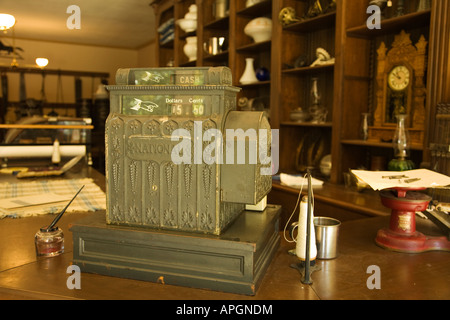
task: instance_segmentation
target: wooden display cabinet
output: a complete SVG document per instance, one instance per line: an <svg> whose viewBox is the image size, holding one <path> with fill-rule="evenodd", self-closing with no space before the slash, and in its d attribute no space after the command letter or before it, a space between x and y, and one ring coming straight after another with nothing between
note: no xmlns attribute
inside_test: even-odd
<svg viewBox="0 0 450 320"><path fill-rule="evenodd" d="M320 176L320 171L317 166L318 147L322 156L332 154L332 174L327 179L333 184L343 184L343 174L354 168L370 168L374 159L384 159L386 164L393 156L392 143L361 140L360 131L362 113L368 112L373 114L375 106L377 50L383 40L389 48L395 36L403 30L411 35L414 45L422 34L427 42L428 63L424 81L426 94L424 139L422 144L411 146L411 157L417 166L429 160L429 142L432 137L437 103L450 101L449 43L448 32L450 24L450 0L432 0L430 8L421 12L416 10L420 0L405 1L404 15L394 17L399 1L393 0L393 7L385 9L385 17L381 23L381 29L369 29L367 25L369 0L336 0L336 10L324 13L283 26L278 19L282 8L293 7L298 18L304 17L316 0L268 0L245 9L245 0L230 0L228 17L215 19L213 13L213 0L158 0L156 4L157 24L171 17L182 18L188 10L189 5L195 2L198 7L198 27L195 34L198 38L198 59L187 64L182 50L186 36L176 25L174 42L169 47L158 47L160 66L164 66L172 49L174 58L174 66L209 66L226 65L231 68L233 75L233 84L243 89L239 97L255 98L263 95L270 96L270 120L272 128L280 130L280 172L300 173L299 169L309 164L308 159L315 159L315 175ZM319 123L304 122L300 123L291 120L290 113L293 109L301 107L307 110L311 104L310 97L312 78L318 78L319 93L322 97L322 103L328 111L326 121ZM272 40L256 44L244 32L245 25L252 19L260 16L271 17L273 22ZM255 57L255 68L263 66L270 70L270 80L243 86L238 82L244 70L246 57ZM226 36L229 41L228 51L212 56L203 51L203 42L213 36ZM315 60L317 47L325 49L335 60L334 64L311 67L311 63ZM314 147L302 147L307 139ZM301 66L299 57L303 57L305 64ZM321 4L328 2L321 0Z"/></svg>
<svg viewBox="0 0 450 320"><path fill-rule="evenodd" d="M304 18L313 2L285 0L286 1L277 1L274 11L279 13L283 8L290 7L294 9L297 17L300 21L285 25L278 22L274 46L282 49L273 54L274 58L273 67L279 70L279 77L273 79L273 86L280 94L272 94L272 105L279 105L278 120L280 131L280 171L294 173L305 172L307 167L315 167L314 176L320 176L319 163L324 156L331 153L332 120L334 111L333 101L334 91L334 64L310 66L317 58L316 54L317 48L324 48L334 59L335 55L335 32L336 10L308 18ZM326 118L318 122L309 120L300 122L291 119L291 111L300 108L307 112L312 106L311 93L313 78L317 78L318 92L321 98L321 104L326 110Z"/></svg>
<svg viewBox="0 0 450 320"><path fill-rule="evenodd" d="M163 45L158 44L157 50L159 66L166 66L169 59L173 56L174 66L178 67L199 66L227 66L233 71L233 85L243 88L237 99L244 98L249 100L260 97L266 104L266 109L270 109L271 81L269 80L247 85L240 84L239 80L245 68L245 58L250 57L255 59L255 68L265 67L271 74L272 56L271 40L258 43L254 43L251 37L247 36L243 31L246 25L253 19L259 17L272 17L273 1L267 0L247 8L244 0L229 0L229 15L224 17L216 17L214 11L214 0L157 0L152 3L155 10L157 27L172 17L176 20L183 18L191 4L197 4L198 11L197 24L197 30L186 34L180 27L175 24L175 37L173 42ZM214 55L207 53L204 49L204 43L212 37L225 37L228 44L227 49ZM197 60L189 62L183 51L187 36L197 36ZM278 23L275 18L274 24Z"/></svg>
<svg viewBox="0 0 450 320"><path fill-rule="evenodd" d="M333 138L333 163L335 167L333 171L332 180L338 182L342 181L342 173L351 168L382 169L387 170L387 163L394 157L392 144L388 141L362 140L360 131L362 118L362 113L369 113L373 116L377 107L377 95L382 90L376 80L377 74L377 50L383 41L390 49L394 39L402 30L411 35L411 40L415 44L423 34L428 43L427 52L432 48L438 45L434 40L431 31L431 14L432 10L437 10L436 1L432 1L432 8L422 11L416 11L419 1L405 1L404 14L396 16L399 1L393 1L393 7L384 9L384 18L381 22L381 29L368 29L366 22L369 16L360 13L366 11L368 5L363 1L342 1L342 5L338 13L339 18L337 30L337 39L336 43L339 47L340 65L336 72L335 81L341 82L334 87L339 91L335 94L336 116L333 120L337 133ZM422 144L412 144L410 157L418 168L424 160L423 150L428 147L428 143L425 139ZM427 114L432 107L429 91L425 90L428 101L426 109ZM434 62L429 60L428 70ZM430 86L424 77L425 87ZM393 137L395 123L391 127ZM381 159L382 165L377 166Z"/></svg>

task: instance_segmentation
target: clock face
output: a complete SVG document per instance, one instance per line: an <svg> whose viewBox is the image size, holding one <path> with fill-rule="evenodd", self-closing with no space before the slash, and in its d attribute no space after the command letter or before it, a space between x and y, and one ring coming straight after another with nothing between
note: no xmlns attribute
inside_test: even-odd
<svg viewBox="0 0 450 320"><path fill-rule="evenodd" d="M405 90L403 89L407 88L410 82L410 73L409 69L405 66L400 65L402 66L397 66L392 69L388 76L388 83L391 89L398 91Z"/></svg>

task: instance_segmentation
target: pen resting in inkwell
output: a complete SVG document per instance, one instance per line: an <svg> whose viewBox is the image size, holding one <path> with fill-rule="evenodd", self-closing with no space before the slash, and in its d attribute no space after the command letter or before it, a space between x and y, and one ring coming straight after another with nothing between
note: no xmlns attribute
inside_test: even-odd
<svg viewBox="0 0 450 320"><path fill-rule="evenodd" d="M35 242L36 254L39 256L55 256L60 254L64 252L64 236L62 230L56 225L68 208L84 187L84 184L69 202L54 219L48 226L41 227L39 231L35 235Z"/></svg>

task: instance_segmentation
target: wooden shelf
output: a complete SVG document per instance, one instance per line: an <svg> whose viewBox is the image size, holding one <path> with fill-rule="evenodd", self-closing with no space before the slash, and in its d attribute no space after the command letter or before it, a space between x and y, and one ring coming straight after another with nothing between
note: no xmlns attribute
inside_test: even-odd
<svg viewBox="0 0 450 320"><path fill-rule="evenodd" d="M222 52L215 55L207 55L203 57L204 61L213 62L228 61L228 54L229 54L228 50L223 52Z"/></svg>
<svg viewBox="0 0 450 320"><path fill-rule="evenodd" d="M174 47L174 40L171 40L165 43L161 44L160 43L160 48L164 48L173 49Z"/></svg>
<svg viewBox="0 0 450 320"><path fill-rule="evenodd" d="M263 16L268 15L270 15L272 10L272 0L267 0L258 3L249 7L237 11L236 14L240 16L250 17L250 18Z"/></svg>
<svg viewBox="0 0 450 320"><path fill-rule="evenodd" d="M284 69L283 68L282 73L287 74L308 74L320 72L324 72L333 71L334 69L334 64L330 64L330 65L317 66L311 67L303 67L288 69Z"/></svg>
<svg viewBox="0 0 450 320"><path fill-rule="evenodd" d="M287 31L302 32L310 32L317 31L322 29L333 28L335 27L336 17L336 12L332 12L325 14L312 18L293 23L282 28Z"/></svg>
<svg viewBox="0 0 450 320"><path fill-rule="evenodd" d="M224 17L210 22L203 25L203 28L208 29L228 29L229 25L229 17Z"/></svg>
<svg viewBox="0 0 450 320"><path fill-rule="evenodd" d="M388 142L383 142L367 140L366 141L357 139L346 139L341 141L342 144L358 146L365 147L369 147L388 148L393 148L392 143ZM423 146L416 144L412 144L410 147L411 150L423 150Z"/></svg>
<svg viewBox="0 0 450 320"><path fill-rule="evenodd" d="M426 10L424 11L416 12L403 15L403 16L386 19L381 21L381 29L369 29L365 24L360 26L354 27L347 29L347 36L352 37L370 38L376 36L388 34L395 32L401 31L401 29L413 27L416 28L429 26L430 22L431 10Z"/></svg>
<svg viewBox="0 0 450 320"><path fill-rule="evenodd" d="M270 50L271 46L271 41L269 40L270 41L265 41L261 42L248 44L240 47L236 49L236 52L243 53L259 53L262 51Z"/></svg>
<svg viewBox="0 0 450 320"><path fill-rule="evenodd" d="M196 36L196 31L191 31L193 32L187 32L180 35L180 39L186 39L187 37L191 37Z"/></svg>
<svg viewBox="0 0 450 320"><path fill-rule="evenodd" d="M239 87L245 88L252 87L262 86L266 85L270 85L270 80L266 80L268 81L259 81L254 83L246 84L239 84Z"/></svg>
<svg viewBox="0 0 450 320"><path fill-rule="evenodd" d="M309 127L317 127L330 128L332 127L332 123L330 122L318 123L304 122L286 121L279 123L284 126L290 126Z"/></svg>

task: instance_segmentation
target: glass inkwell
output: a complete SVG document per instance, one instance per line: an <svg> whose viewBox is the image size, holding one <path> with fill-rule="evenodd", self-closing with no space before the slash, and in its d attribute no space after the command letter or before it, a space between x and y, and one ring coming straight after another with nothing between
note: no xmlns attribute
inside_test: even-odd
<svg viewBox="0 0 450 320"><path fill-rule="evenodd" d="M55 225L65 212L72 202L81 191L84 187L84 184L75 195L61 212L57 216L50 225L42 227L39 230L35 235L35 247L37 256L44 256L49 257L56 256L64 252L64 235L62 229Z"/></svg>
<svg viewBox="0 0 450 320"><path fill-rule="evenodd" d="M64 235L62 229L56 226L51 228L47 227L41 227L35 236L35 240L36 256L56 256L64 252Z"/></svg>

